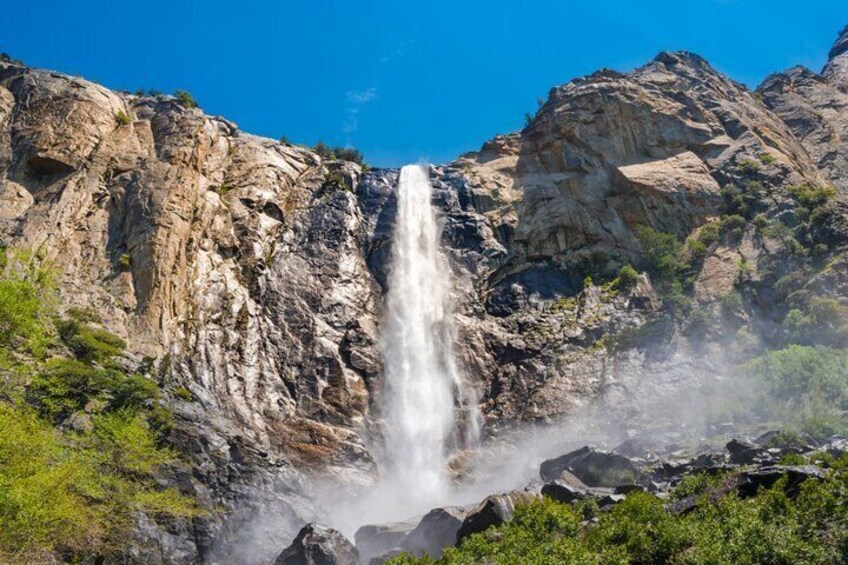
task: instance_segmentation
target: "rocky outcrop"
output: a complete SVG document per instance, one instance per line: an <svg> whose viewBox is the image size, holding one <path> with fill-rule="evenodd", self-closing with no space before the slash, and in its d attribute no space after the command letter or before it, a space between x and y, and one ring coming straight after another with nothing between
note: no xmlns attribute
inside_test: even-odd
<svg viewBox="0 0 848 565"><path fill-rule="evenodd" d="M356 548L337 531L317 524L307 524L298 534L293 543L276 558L275 565L359 565L359 555Z"/></svg>

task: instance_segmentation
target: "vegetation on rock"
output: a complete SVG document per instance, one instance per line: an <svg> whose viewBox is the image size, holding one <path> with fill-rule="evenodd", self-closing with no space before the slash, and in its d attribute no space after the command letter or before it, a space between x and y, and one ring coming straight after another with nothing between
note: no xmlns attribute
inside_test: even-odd
<svg viewBox="0 0 848 565"><path fill-rule="evenodd" d="M56 317L51 324L53 287L51 274L41 255L3 250L0 281L0 491L0 562L29 563L52 555L76 562L121 553L132 536L139 515L176 519L196 516L201 512L193 500L172 487L161 486L165 471L177 463L177 454L166 445L171 414L159 403L160 391L154 380L126 368L126 360L120 360L125 346L124 340L100 327L96 316L87 310L70 309L66 318Z"/></svg>

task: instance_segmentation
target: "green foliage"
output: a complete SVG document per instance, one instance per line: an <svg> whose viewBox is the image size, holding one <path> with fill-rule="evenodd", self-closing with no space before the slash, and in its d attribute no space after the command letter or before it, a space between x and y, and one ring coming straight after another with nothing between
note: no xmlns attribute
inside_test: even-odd
<svg viewBox="0 0 848 565"><path fill-rule="evenodd" d="M46 306L52 305L54 293L53 275L42 254L0 249L0 348L18 345L35 354L44 354L48 341Z"/></svg>
<svg viewBox="0 0 848 565"><path fill-rule="evenodd" d="M705 246L710 247L719 241L721 228L717 222L712 222L704 225L700 228L699 235L699 239Z"/></svg>
<svg viewBox="0 0 848 565"><path fill-rule="evenodd" d="M758 155L760 162L765 165L773 165L776 161L775 157L771 153L763 152Z"/></svg>
<svg viewBox="0 0 848 565"><path fill-rule="evenodd" d="M125 369L117 358L127 346L122 339L99 326L99 317L89 309L69 308L66 316L49 323L53 305L52 276L39 253L3 252L0 258L0 359L17 361L0 366L0 484L0 563L56 562L57 556L68 562L97 562L126 550L140 511L154 518L184 519L199 514L195 502L174 490L160 486L163 470L170 466L176 455L163 446L172 415L159 403L159 389L153 381ZM23 368L24 380L9 380ZM43 361L48 352L54 357ZM64 355L69 350L75 358Z"/></svg>
<svg viewBox="0 0 848 565"><path fill-rule="evenodd" d="M178 89L174 91L173 95L179 104L186 108L198 108L198 103L194 97L190 93L182 89Z"/></svg>
<svg viewBox="0 0 848 565"><path fill-rule="evenodd" d="M848 407L848 352L821 346L815 347L792 345L786 349L770 352L750 362L747 367L747 374L759 384L751 401L750 410L772 418L795 423L798 430L820 437L847 431L846 411Z"/></svg>
<svg viewBox="0 0 848 565"><path fill-rule="evenodd" d="M437 563L445 565L498 564L673 564L682 565L719 564L826 565L846 562L848 547L845 531L848 526L848 457L832 463L829 476L824 481L808 481L801 486L800 493L794 501L785 494L783 481L751 498L740 499L723 485L733 485L733 478L726 475L694 475L683 481L674 491L673 498L705 494L690 513L675 514L667 510L664 501L648 493L633 493L607 513L583 504L565 505L548 500L539 500L518 507L512 521L466 538L460 547L448 549ZM434 562L428 558L418 559L405 555L391 559L390 564L424 565ZM587 518L595 522L580 523Z"/></svg>
<svg viewBox="0 0 848 565"><path fill-rule="evenodd" d="M131 124L131 119L123 110L119 110L115 115L115 121L118 126L125 126Z"/></svg>
<svg viewBox="0 0 848 565"><path fill-rule="evenodd" d="M638 282L639 275L635 268L628 264L621 267L618 277L618 284L619 288L627 290L633 288Z"/></svg>
<svg viewBox="0 0 848 565"><path fill-rule="evenodd" d="M76 358L82 361L91 362L108 363L112 357L120 355L126 347L126 343L122 338L103 329L71 319L56 320L55 325L63 342L73 353Z"/></svg>
<svg viewBox="0 0 848 565"><path fill-rule="evenodd" d="M127 253L122 253L119 257L118 262L121 267L125 270L131 268L132 264L132 260L131 256Z"/></svg>
<svg viewBox="0 0 848 565"><path fill-rule="evenodd" d="M0 524L0 559L4 562L23 562L52 552L71 553L79 560L95 558L123 551L134 529L134 514L140 512L162 517L185 518L198 515L199 511L192 501L174 490L158 487L153 474L174 460L174 453L156 445L155 435L140 416L124 412L95 417L92 431L84 434L61 434L26 407L0 403Z"/></svg>
<svg viewBox="0 0 848 565"><path fill-rule="evenodd" d="M330 147L319 140L312 149L323 159L328 160L343 160L355 163L366 169L369 168L361 152L352 147Z"/></svg>
<svg viewBox="0 0 848 565"><path fill-rule="evenodd" d="M744 175L749 176L754 175L758 173L760 169L760 164L756 161L749 159L743 159L737 164L737 168L740 173Z"/></svg>
<svg viewBox="0 0 848 565"><path fill-rule="evenodd" d="M683 244L672 234L664 233L645 226L639 226L637 230L637 236L643 248L643 266L650 276L655 288L662 298L664 303L672 312L679 311L684 311L688 308L689 300L686 293L690 289L692 284L690 266L683 258Z"/></svg>
<svg viewBox="0 0 848 565"><path fill-rule="evenodd" d="M835 189L831 187L816 187L805 184L797 184L789 187L788 191L799 204L811 212L815 209L824 205L836 195Z"/></svg>
<svg viewBox="0 0 848 565"><path fill-rule="evenodd" d="M338 170L329 170L324 177L323 187L332 189L347 190L351 189L343 175Z"/></svg>
<svg viewBox="0 0 848 565"><path fill-rule="evenodd" d="M805 312L795 309L789 311L784 319L783 327L789 342L807 345L821 344L839 347L848 346L848 306L836 299L814 296L807 301Z"/></svg>
<svg viewBox="0 0 848 565"><path fill-rule="evenodd" d="M683 244L672 234L660 232L649 227L641 226L637 230L637 236L642 246L647 269L651 275L662 281L667 281L675 278L679 272L686 266L682 258Z"/></svg>

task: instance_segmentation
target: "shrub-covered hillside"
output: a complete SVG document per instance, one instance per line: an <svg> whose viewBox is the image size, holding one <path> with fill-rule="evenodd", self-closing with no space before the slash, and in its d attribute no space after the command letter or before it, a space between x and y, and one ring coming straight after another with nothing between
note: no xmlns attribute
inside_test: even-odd
<svg viewBox="0 0 848 565"><path fill-rule="evenodd" d="M667 501L646 493L634 493L610 510L600 511L594 499L565 505L546 498L519 506L510 522L470 536L457 548L448 548L440 560L402 555L387 562L393 565L422 565L436 563L447 565L530 565L726 564L827 565L848 562L848 455L835 460L825 453L812 460L824 467L828 475L822 480L809 480L794 489L785 478L754 496L746 497L735 492L736 474L694 475L682 482ZM697 500L694 507L679 502Z"/></svg>
<svg viewBox="0 0 848 565"><path fill-rule="evenodd" d="M152 360L146 359L138 366L122 355L125 345L121 338L104 330L94 313L73 308L63 317L57 316L52 273L41 254L2 249L0 256L0 525L0 563L48 563L61 560L76 562L118 556L125 551L141 514L154 519L187 519L200 513L193 500L176 489L161 486L169 468L178 464L176 453L168 447L170 418L157 383L151 378Z"/></svg>

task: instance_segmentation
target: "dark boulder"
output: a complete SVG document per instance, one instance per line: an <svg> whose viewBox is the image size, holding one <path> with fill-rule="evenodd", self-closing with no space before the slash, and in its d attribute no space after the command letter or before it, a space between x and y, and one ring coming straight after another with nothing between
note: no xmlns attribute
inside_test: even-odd
<svg viewBox="0 0 848 565"><path fill-rule="evenodd" d="M755 496L759 490L770 488L782 478L786 477L785 491L789 496L794 497L799 493L800 485L810 479L819 480L824 478L824 473L822 469L813 465L787 466L775 466L763 467L750 471L742 473L737 477L736 487L740 497L748 497Z"/></svg>
<svg viewBox="0 0 848 565"><path fill-rule="evenodd" d="M557 479L543 485L541 489L541 494L552 499L562 503L569 503L587 498L591 495L590 488L571 473L563 470Z"/></svg>
<svg viewBox="0 0 848 565"><path fill-rule="evenodd" d="M525 491L513 491L509 493L489 496L471 510L465 518L456 535L456 542L457 546L464 538L475 533L482 532L490 527L502 524L511 520L517 505L524 502L532 501L535 497L532 493Z"/></svg>
<svg viewBox="0 0 848 565"><path fill-rule="evenodd" d="M725 445L730 455L730 459L731 463L739 465L762 464L774 463L774 457L765 449L753 443L737 439L732 439Z"/></svg>
<svg viewBox="0 0 848 565"><path fill-rule="evenodd" d="M587 446L559 457L544 461L540 468L540 474L543 480L550 482L558 479L563 471L569 471L589 487L613 487L623 484L632 484L641 476L635 463L626 457L616 453L596 450Z"/></svg>
<svg viewBox="0 0 848 565"><path fill-rule="evenodd" d="M420 557L425 553L436 560L441 556L443 549L455 545L457 538L457 534L467 515L467 511L460 507L447 507L433 509L424 516L419 523L403 540L401 548Z"/></svg>
<svg viewBox="0 0 848 565"><path fill-rule="evenodd" d="M311 523L302 528L290 546L281 552L276 560L274 565L359 565L359 555L355 546L337 531L319 524Z"/></svg>

